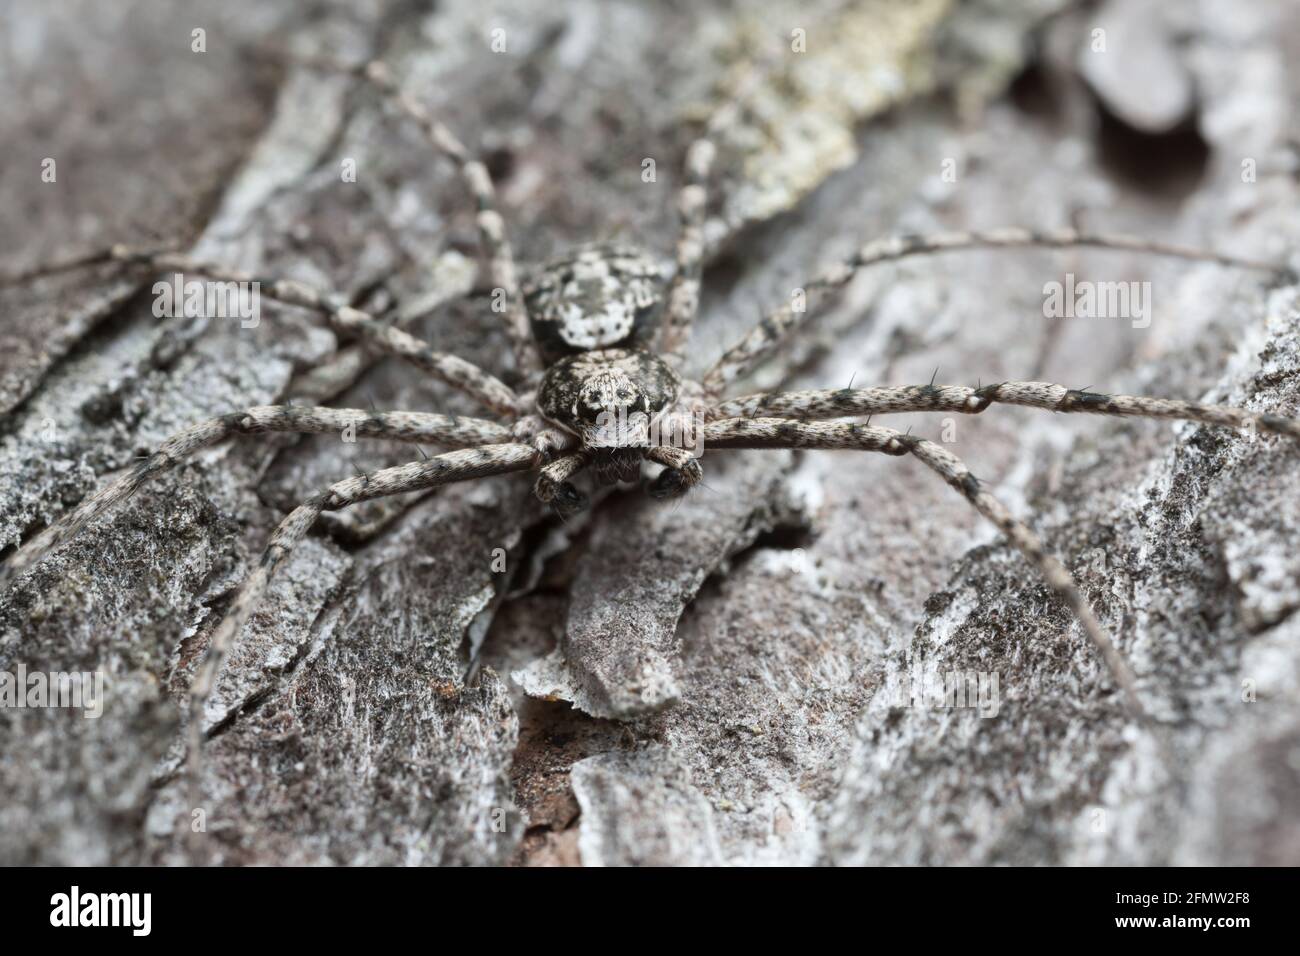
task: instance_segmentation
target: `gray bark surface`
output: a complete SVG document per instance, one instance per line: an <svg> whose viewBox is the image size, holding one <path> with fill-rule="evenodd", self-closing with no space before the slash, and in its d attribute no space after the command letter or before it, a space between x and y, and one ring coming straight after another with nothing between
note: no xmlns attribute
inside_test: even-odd
<svg viewBox="0 0 1300 956"><path fill-rule="evenodd" d="M211 862L378 864L1300 863L1300 450L1277 439L1189 425L995 408L973 417L901 416L888 422L946 443L1060 554L1133 665L1163 741L1131 725L1083 632L1022 559L919 462L846 452L714 452L704 457L706 488L666 506L628 488L597 496L593 511L561 525L532 500L528 476L480 481L423 495L402 513L380 501L327 517L286 563L231 654L208 704L204 819ZM802 27L808 58L758 91L760 107L724 140L694 373L824 265L878 235L1006 225L1124 231L1297 264L1300 8L1258 0L1173 4L921 3L695 5L506 2L264 4L21 1L0 9L0 273L114 242L175 238L202 257L339 289L376 313L424 300L412 332L503 375L508 347L476 264L473 217L456 174L409 125L351 79L274 61L269 48L384 59L493 168L515 253L528 264L582 241L621 237L671 256L674 188L690 131ZM244 438L199 454L0 593L0 671L104 671L104 715L0 707L0 863L182 863L191 816L180 781L184 692L233 592L285 511L336 479L414 458L412 449L325 436ZM799 387L1034 379L1300 415L1300 286L1233 270L1112 253L1028 251L923 258L871 271L746 388ZM0 293L0 549L19 545L175 430L205 417L293 397L330 405L478 413L469 400L403 366L352 350L352 384L324 392L311 373L341 345L317 317L264 303L261 321L155 319L149 277L103 267ZM1044 284L1069 274L1088 280L1150 282L1150 321L1043 317ZM996 713L914 699L921 677L996 675ZM1120 46L1092 52L1096 27Z"/></svg>

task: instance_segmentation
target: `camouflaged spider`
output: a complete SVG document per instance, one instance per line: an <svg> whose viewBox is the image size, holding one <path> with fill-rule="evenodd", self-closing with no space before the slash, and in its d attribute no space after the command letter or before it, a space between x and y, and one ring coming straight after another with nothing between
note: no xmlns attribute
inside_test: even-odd
<svg viewBox="0 0 1300 956"><path fill-rule="evenodd" d="M424 412L387 412L289 406L259 406L198 423L165 440L155 452L32 540L10 559L6 575L27 567L133 493L142 483L204 447L233 435L275 431L305 433L355 429L356 435L453 448L433 457L339 481L297 507L274 530L260 564L249 574L215 632L189 692L189 774L192 805L197 805L203 705L234 638L262 597L274 572L322 513L372 499L459 481L519 471L537 471L535 494L565 514L586 504L571 479L586 468L604 483L636 480L645 459L664 467L648 491L662 498L684 494L701 480L700 451L744 448L843 449L913 456L944 479L999 529L1070 606L1105 663L1133 717L1143 717L1132 672L1061 563L946 448L922 438L852 419L888 413L930 411L980 413L996 402L1056 411L1187 419L1226 427L1245 427L1300 438L1300 421L1233 408L1142 397L1108 395L1039 382L1005 382L974 388L952 385L849 388L723 397L728 387L772 352L816 310L780 306L720 358L698 383L682 380L679 370L697 307L703 260L706 186L714 154L710 129L689 148L678 205L681 221L674 274L662 276L654 258L626 245L586 247L548 265L521 289L488 171L422 104L402 91L382 62L372 62L354 71L395 103L440 153L454 162L478 206L477 223L494 286L500 291L521 392L461 358L436 352L410 334L347 305L341 296L285 280L254 276L164 250L117 247L5 279L10 283L101 262L122 262L144 271L202 273L218 281L259 282L264 296L324 314L335 329L358 337L376 351L404 358L480 402L497 420L456 417ZM805 285L810 295L824 298L868 265L927 253L978 248L1097 246L1280 272L1277 266L1132 237L1006 229L998 231L884 239L872 242ZM666 422L669 435L689 434L695 422L694 442L667 443L654 438Z"/></svg>

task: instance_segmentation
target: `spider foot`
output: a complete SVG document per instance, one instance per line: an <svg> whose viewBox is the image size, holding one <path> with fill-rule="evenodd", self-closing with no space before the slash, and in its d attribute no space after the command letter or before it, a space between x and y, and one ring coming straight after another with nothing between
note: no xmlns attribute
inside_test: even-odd
<svg viewBox="0 0 1300 956"><path fill-rule="evenodd" d="M566 518L583 510L589 505L589 499L572 482L557 480L543 473L534 484L534 494L540 500L550 504L560 517Z"/></svg>
<svg viewBox="0 0 1300 956"><path fill-rule="evenodd" d="M701 481L703 476L702 468L697 459L690 459L680 467L665 467L661 473L646 486L646 492L656 499L664 500L682 496Z"/></svg>
<svg viewBox="0 0 1300 956"><path fill-rule="evenodd" d="M587 508L590 499L569 482L563 482L557 488L554 496L551 501L552 507L561 518L565 519Z"/></svg>

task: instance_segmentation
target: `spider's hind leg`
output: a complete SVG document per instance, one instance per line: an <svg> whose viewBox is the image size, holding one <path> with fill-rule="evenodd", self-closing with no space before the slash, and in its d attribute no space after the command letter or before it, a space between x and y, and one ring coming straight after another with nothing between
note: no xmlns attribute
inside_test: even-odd
<svg viewBox="0 0 1300 956"><path fill-rule="evenodd" d="M282 406L259 406L200 422L173 434L121 476L84 499L72 512L66 514L14 553L0 571L0 584L62 547L83 528L129 498L150 479L177 466L202 449L235 435L280 432L303 434L354 431L357 436L407 442L427 442L434 445L469 446L509 441L509 431L503 426L487 420L418 412L384 412L286 405Z"/></svg>
<svg viewBox="0 0 1300 956"><path fill-rule="evenodd" d="M1127 712L1141 724L1148 721L1131 667L1101 625L1067 568L1047 551L1041 540L976 478L962 460L938 444L888 428L845 422L806 422L775 418L731 418L711 423L705 427L705 440L713 448L791 448L864 450L899 456L910 454L940 476L972 505L975 510L992 522L1073 611L1119 689Z"/></svg>
<svg viewBox="0 0 1300 956"><path fill-rule="evenodd" d="M296 280L256 274L219 264L199 261L186 254L117 245L90 254L15 274L0 274L0 288L92 265L115 262L153 272L177 272L204 276L211 281L244 285L271 301L313 311L324 316L336 332L355 336L382 354L396 356L437 377L500 415L516 415L522 406L516 392L490 374L458 356L434 351L427 343L404 330L348 305L344 296Z"/></svg>
<svg viewBox="0 0 1300 956"><path fill-rule="evenodd" d="M704 263L710 252L705 226L709 199L708 183L718 152L717 143L722 141L726 131L735 129L745 110L753 106L753 97L773 75L777 63L769 62L763 68L751 70L739 89L714 112L701 132L688 148L684 166L684 181L677 195L677 209L680 223L675 249L676 271L670 287L658 345L666 361L676 369L683 365L693 325L697 316Z"/></svg>
<svg viewBox="0 0 1300 956"><path fill-rule="evenodd" d="M475 203L478 232L487 258L493 286L503 294L506 329L519 373L525 376L540 371L541 361L532 338L527 308L521 291L512 249L505 230L504 220L497 208L496 190L488 167L467 149L456 135L418 99L401 87L388 64L375 59L357 68L324 61L307 61L312 65L344 70L360 76L396 106L398 110L418 127L429 145L456 165L460 176Z"/></svg>
<svg viewBox="0 0 1300 956"><path fill-rule="evenodd" d="M676 247L676 271L669 289L663 323L660 345L670 366L680 367L698 309L703 266L706 253L704 227L707 198L706 185L715 154L715 147L709 138L699 138L689 147L686 163L686 181L678 194L679 234Z"/></svg>
<svg viewBox="0 0 1300 956"><path fill-rule="evenodd" d="M339 481L293 510L276 528L261 559L241 585L227 613L213 633L189 690L187 784L191 809L202 804L202 748L206 733L204 717L206 703L226 656L240 630L261 601L273 575L323 512L341 509L363 501L395 495L449 483L531 469L537 465L540 454L528 444L504 443L457 450L422 460ZM191 838L195 855L201 854L201 836L195 832Z"/></svg>

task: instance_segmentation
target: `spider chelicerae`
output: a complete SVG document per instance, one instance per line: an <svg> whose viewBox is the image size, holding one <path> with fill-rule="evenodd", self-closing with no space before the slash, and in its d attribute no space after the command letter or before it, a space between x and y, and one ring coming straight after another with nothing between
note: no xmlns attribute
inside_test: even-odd
<svg viewBox="0 0 1300 956"><path fill-rule="evenodd" d="M1064 567L950 450L929 440L872 423L872 416L905 412L981 413L994 404L1020 405L1051 411L1181 419L1300 438L1300 421L1228 407L1146 397L1111 395L1041 382L1001 382L973 387L935 384L777 392L727 398L728 388L771 355L816 312L816 304L870 265L912 256L974 248L1095 246L1277 272L1283 267L1139 238L1064 230L1044 232L1017 229L876 239L805 284L808 308L790 302L771 311L696 382L679 374L698 305L704 259L707 190L722 113L688 149L678 203L681 222L672 275L662 275L657 259L625 243L583 247L546 265L527 284L520 284L489 171L422 103L404 92L382 61L349 69L391 99L441 155L454 162L477 205L477 226L513 355L516 388L458 356L437 352L409 332L352 307L340 294L199 261L176 250L119 246L0 279L6 285L100 263L116 262L143 272L184 272L224 282L256 282L270 299L323 314L336 330L358 338L373 350L405 359L476 400L493 417L473 418L415 411L396 412L276 405L239 410L186 428L14 553L2 573L11 576L58 548L149 480L197 451L234 435L268 432L315 433L352 430L356 436L446 447L445 453L338 481L295 508L273 532L259 565L246 578L216 630L189 690L188 747L191 806L197 806L203 707L230 647L281 564L321 514L365 501L455 482L521 471L536 471L535 494L565 517L589 503L573 479L586 470L603 484L638 480L644 460L663 467L646 488L657 499L684 495L701 482L703 452L730 449L838 449L913 456L943 479L1001 531L1075 613L1135 719L1145 719L1132 672Z"/></svg>

